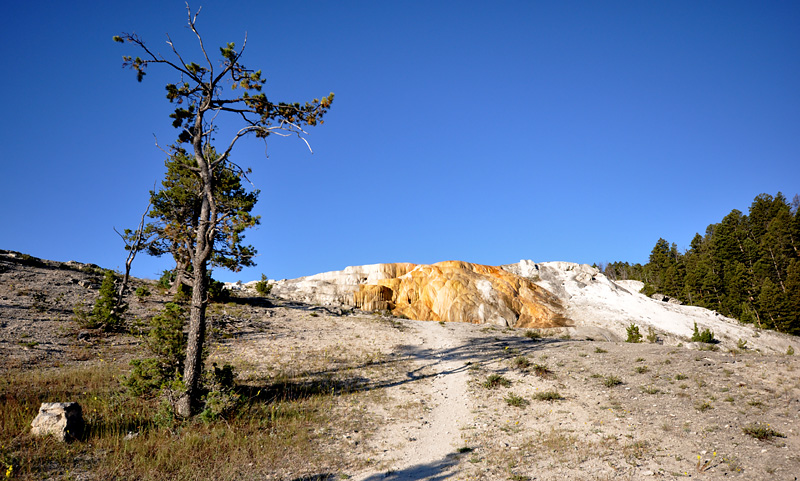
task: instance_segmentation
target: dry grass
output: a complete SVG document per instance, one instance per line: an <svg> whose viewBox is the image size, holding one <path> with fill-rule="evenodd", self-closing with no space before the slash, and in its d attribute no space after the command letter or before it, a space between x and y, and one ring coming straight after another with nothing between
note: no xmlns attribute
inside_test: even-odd
<svg viewBox="0 0 800 481"><path fill-rule="evenodd" d="M118 380L123 366L103 364L46 371L8 372L0 381L0 461L4 472L17 479L68 479L75 473L90 472L92 479L250 479L259 473L302 473L338 465L343 469L349 467L325 445L331 435L360 424L359 411L337 409L338 404L346 404L349 393L336 384L299 379L286 379L257 386L239 386L245 401L228 419L210 422L195 420L182 423L168 422L156 423L157 402L132 398L124 394ZM85 434L77 442L63 443L47 438L35 438L28 434L31 420L36 416L40 402L75 401L81 404L86 424ZM127 433L136 434L126 441ZM191 463L175 461L191 459Z"/></svg>

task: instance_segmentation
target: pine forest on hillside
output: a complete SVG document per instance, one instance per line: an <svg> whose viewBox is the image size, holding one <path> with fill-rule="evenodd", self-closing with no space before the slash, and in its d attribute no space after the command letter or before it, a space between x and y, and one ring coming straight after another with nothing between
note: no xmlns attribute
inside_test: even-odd
<svg viewBox="0 0 800 481"><path fill-rule="evenodd" d="M675 245L662 238L658 240L645 265L616 262L600 267L610 279L633 279L645 282L643 293L650 295L657 292L680 300L687 304L713 309L725 315L756 326L800 336L800 212L800 198L796 194L791 203L779 192L775 197L762 193L754 199L747 216L734 208L720 223L708 225L704 236L696 234L686 252L680 253Z"/></svg>

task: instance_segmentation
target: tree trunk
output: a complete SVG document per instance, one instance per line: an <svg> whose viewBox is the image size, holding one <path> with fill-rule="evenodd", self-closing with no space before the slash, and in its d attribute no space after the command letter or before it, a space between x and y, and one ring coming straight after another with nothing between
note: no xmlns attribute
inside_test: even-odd
<svg viewBox="0 0 800 481"><path fill-rule="evenodd" d="M176 412L180 417L188 418L195 412L199 399L199 381L203 370L202 355L206 326L205 316L207 291L206 274L207 267L205 259L197 259L194 271L194 278L189 320L189 328L183 379L185 390L184 394L177 399Z"/></svg>

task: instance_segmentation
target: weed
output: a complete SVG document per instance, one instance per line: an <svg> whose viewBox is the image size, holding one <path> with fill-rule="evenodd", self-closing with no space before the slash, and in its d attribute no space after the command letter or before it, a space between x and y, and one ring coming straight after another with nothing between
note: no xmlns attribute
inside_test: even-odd
<svg viewBox="0 0 800 481"><path fill-rule="evenodd" d="M607 353L608 351L599 347L598 346L595 350L595 353Z"/></svg>
<svg viewBox="0 0 800 481"><path fill-rule="evenodd" d="M744 434L748 435L756 439L763 441L768 441L775 437L785 437L785 435L771 428L769 424L753 423L742 428Z"/></svg>
<svg viewBox="0 0 800 481"><path fill-rule="evenodd" d="M626 328L627 336L626 342L631 343L638 343L642 342L642 336L639 331L639 327L632 323Z"/></svg>
<svg viewBox="0 0 800 481"><path fill-rule="evenodd" d="M556 391L545 391L541 392L534 393L534 399L541 401L556 401L565 399Z"/></svg>
<svg viewBox="0 0 800 481"><path fill-rule="evenodd" d="M747 341L740 338L737 342L737 348L741 350L746 350L747 348Z"/></svg>
<svg viewBox="0 0 800 481"><path fill-rule="evenodd" d="M607 387L613 387L621 384L624 382L618 377L613 375L609 375L605 377L604 377L602 381L602 384Z"/></svg>
<svg viewBox="0 0 800 481"><path fill-rule="evenodd" d="M519 474L514 473L510 475L509 480L514 481L529 481L531 480L530 476Z"/></svg>
<svg viewBox="0 0 800 481"><path fill-rule="evenodd" d="M698 411L703 412L713 409L713 407L709 402L705 401L701 403L696 403L694 407L698 410Z"/></svg>
<svg viewBox="0 0 800 481"><path fill-rule="evenodd" d="M635 372L641 374L645 373L649 371L649 368L646 366L638 366L635 368Z"/></svg>
<svg viewBox="0 0 800 481"><path fill-rule="evenodd" d="M787 347L786 354L788 356L793 356L795 352L793 347L791 345Z"/></svg>
<svg viewBox="0 0 800 481"><path fill-rule="evenodd" d="M460 454L470 453L470 452L474 451L474 448L473 448L465 446L463 447L458 448L457 452Z"/></svg>
<svg viewBox="0 0 800 481"><path fill-rule="evenodd" d="M661 392L658 388L651 386L642 386L640 390L644 393L653 395L658 394Z"/></svg>
<svg viewBox="0 0 800 481"><path fill-rule="evenodd" d="M523 408L528 405L529 401L520 396L513 393L510 393L505 399L506 403L510 406Z"/></svg>
<svg viewBox="0 0 800 481"><path fill-rule="evenodd" d="M652 327L648 327L648 333L646 337L649 343L657 343L659 339L657 334L653 328Z"/></svg>
<svg viewBox="0 0 800 481"><path fill-rule="evenodd" d="M135 295L140 301L147 297L151 295L151 293L147 286L141 286L137 288L136 289L134 293Z"/></svg>
<svg viewBox="0 0 800 481"><path fill-rule="evenodd" d="M553 374L546 364L542 364L534 363L532 367L533 372L538 376L544 378L550 378Z"/></svg>
<svg viewBox="0 0 800 481"><path fill-rule="evenodd" d="M530 367L531 364L528 358L524 356L519 356L515 358L514 357L513 364L517 369L525 370Z"/></svg>
<svg viewBox="0 0 800 481"><path fill-rule="evenodd" d="M688 376L681 373L679 373L675 375L675 379L678 380L683 380L688 379Z"/></svg>
<svg viewBox="0 0 800 481"><path fill-rule="evenodd" d="M542 338L542 336L538 331L532 330L526 330L524 334L525 337L532 340L537 340Z"/></svg>
<svg viewBox="0 0 800 481"><path fill-rule="evenodd" d="M487 377L486 381L482 384L484 388L491 389L496 388L501 386L504 387L508 387L512 385L511 381L501 375L497 374L492 374Z"/></svg>

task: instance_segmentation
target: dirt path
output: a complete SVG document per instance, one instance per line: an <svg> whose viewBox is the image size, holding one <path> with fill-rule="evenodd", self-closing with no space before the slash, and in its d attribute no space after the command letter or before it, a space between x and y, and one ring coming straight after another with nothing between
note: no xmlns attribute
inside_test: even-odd
<svg viewBox="0 0 800 481"><path fill-rule="evenodd" d="M389 452L387 457L391 458L389 470L378 473L363 473L353 478L357 481L438 479L455 464L454 455L462 443L461 428L471 422L472 402L469 395L468 383L469 379L468 365L462 350L467 341L459 332L432 322L413 322L415 339L409 346L409 353L413 358L412 369L407 374L411 380L405 387L421 399L429 399L430 408L413 424L389 427L381 434L387 444L399 439L405 440L396 451Z"/></svg>

